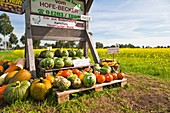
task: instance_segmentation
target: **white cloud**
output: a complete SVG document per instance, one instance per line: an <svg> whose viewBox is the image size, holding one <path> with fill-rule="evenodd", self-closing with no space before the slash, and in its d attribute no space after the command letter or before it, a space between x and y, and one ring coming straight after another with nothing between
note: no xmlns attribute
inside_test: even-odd
<svg viewBox="0 0 170 113"><path fill-rule="evenodd" d="M92 16L92 22L90 22L90 29L93 33L93 38L94 42L100 41L101 42L105 44L103 45L111 45L115 43L131 43L135 45L148 45L152 46L163 45L170 45L170 0L95 0L90 11L90 16ZM10 13L7 13L10 17L13 26L15 27L14 32L17 36L20 40L20 38L25 32L25 15L18 15ZM2 13L1 11L0 14Z"/></svg>

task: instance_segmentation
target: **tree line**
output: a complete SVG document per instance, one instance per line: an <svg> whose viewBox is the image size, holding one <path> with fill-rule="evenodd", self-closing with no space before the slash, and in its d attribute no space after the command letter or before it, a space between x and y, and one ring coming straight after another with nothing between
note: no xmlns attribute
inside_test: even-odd
<svg viewBox="0 0 170 113"><path fill-rule="evenodd" d="M4 13L0 15L0 34L5 38L1 38L0 36L0 44L1 48L3 45L5 50L8 49L21 49L25 47L23 46L18 45L19 41L24 45L25 45L25 34L20 37L20 40L18 40L18 38L13 32L14 28L11 24L11 22L9 16L5 13ZM46 47L51 46L54 48L81 48L81 46L82 44L74 42L75 41L57 41L53 44L45 43L42 47L41 44L40 46L41 42L40 40L33 40L33 48L37 49L38 48L42 48ZM119 44L108 46L104 46L102 42L97 42L95 44L97 49L98 48L109 48L113 47L126 48L141 48L141 47L137 46L133 46L135 45L128 43L130 44ZM158 46L155 48L170 48L170 46ZM144 48L152 48L149 46L142 46L143 49ZM9 37L9 40L6 40L7 36Z"/></svg>

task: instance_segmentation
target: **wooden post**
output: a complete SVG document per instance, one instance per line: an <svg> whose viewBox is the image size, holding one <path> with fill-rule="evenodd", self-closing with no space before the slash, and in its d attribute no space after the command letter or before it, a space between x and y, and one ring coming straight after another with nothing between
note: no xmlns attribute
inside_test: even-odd
<svg viewBox="0 0 170 113"><path fill-rule="evenodd" d="M100 59L97 52L96 48L94 46L93 42L91 38L91 34L89 34L86 30L86 37L88 41L91 52L94 59L95 64L96 63L100 63Z"/></svg>
<svg viewBox="0 0 170 113"><path fill-rule="evenodd" d="M86 25L85 36L87 40L89 48L90 48L92 55L94 59L95 64L96 63L100 63L100 59L98 55L95 47L94 46L93 42L91 38L92 34L91 32L88 32L89 28L89 23L90 22L86 21ZM93 0L85 0L85 12L88 17L88 13L93 2Z"/></svg>
<svg viewBox="0 0 170 113"><path fill-rule="evenodd" d="M26 2L25 20L26 22L26 32L25 30L26 34L26 40L25 47L26 45L25 50L26 64L26 68L28 68L28 69L31 73L32 74L32 78L35 78L36 76L35 60L34 56L33 47L32 38L32 34L30 20L30 6L31 8L30 2L32 1L28 0Z"/></svg>

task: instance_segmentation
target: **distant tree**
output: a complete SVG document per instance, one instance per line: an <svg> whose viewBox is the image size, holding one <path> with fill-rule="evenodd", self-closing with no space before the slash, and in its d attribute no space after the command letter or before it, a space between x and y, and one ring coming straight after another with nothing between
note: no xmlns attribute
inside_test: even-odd
<svg viewBox="0 0 170 113"><path fill-rule="evenodd" d="M0 44L2 42L2 38L0 38Z"/></svg>
<svg viewBox="0 0 170 113"><path fill-rule="evenodd" d="M16 35L13 33L10 34L9 42L14 45L16 45L18 43L18 39Z"/></svg>
<svg viewBox="0 0 170 113"><path fill-rule="evenodd" d="M12 48L12 44L10 42L6 42L7 46L7 49L10 48L8 49Z"/></svg>
<svg viewBox="0 0 170 113"><path fill-rule="evenodd" d="M52 46L52 44L46 43L43 45L46 47Z"/></svg>
<svg viewBox="0 0 170 113"><path fill-rule="evenodd" d="M25 35L22 35L20 39L21 42L24 46L25 44Z"/></svg>
<svg viewBox="0 0 170 113"><path fill-rule="evenodd" d="M4 13L0 15L0 35L1 33L4 37L4 43L5 41L4 46L5 51L6 49L6 42L5 37L13 32L14 27L11 25L11 22L9 16L5 13Z"/></svg>
<svg viewBox="0 0 170 113"><path fill-rule="evenodd" d="M21 49L20 45L17 44L15 48L13 49Z"/></svg>
<svg viewBox="0 0 170 113"><path fill-rule="evenodd" d="M103 48L103 43L99 42L96 42L96 48Z"/></svg>

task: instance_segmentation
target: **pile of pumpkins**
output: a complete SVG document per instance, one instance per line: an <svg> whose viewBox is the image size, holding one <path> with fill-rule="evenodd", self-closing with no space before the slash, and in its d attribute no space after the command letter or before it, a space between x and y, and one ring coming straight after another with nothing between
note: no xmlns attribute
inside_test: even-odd
<svg viewBox="0 0 170 113"><path fill-rule="evenodd" d="M44 100L45 97L47 93L51 91L52 85L50 81L44 78L41 78L31 79L32 77L31 73L27 70L26 69L22 69L14 63L10 61L4 60L0 62L0 99L2 99L6 102L8 103L12 103L17 100L25 100L29 98L30 96L34 99L39 100Z"/></svg>
<svg viewBox="0 0 170 113"><path fill-rule="evenodd" d="M83 87L88 87L86 88L92 87L97 83L101 84L102 83L106 82L110 82L117 79L123 79L125 75L124 73L120 72L113 72L113 71L110 66L102 66L101 68L99 64L95 64L93 68L91 67L81 68L77 69L77 68L70 70L71 69L60 70L54 75L47 75L46 77L42 78L42 77L34 79L31 79L32 77L31 73L27 70L26 69L22 69L19 67L14 63L10 61L3 61L1 62L0 63L0 74L1 72L0 79L0 99L4 99L7 103L11 103L17 100L23 100L27 99L31 97L36 100L44 100L47 94L51 92L52 88L56 88L60 91L64 91L70 89L77 89Z"/></svg>
<svg viewBox="0 0 170 113"><path fill-rule="evenodd" d="M71 67L73 66L73 60L80 59L85 59L84 54L82 49L72 50L66 50L56 49L58 50L53 51L55 52L48 50L41 51L39 55L37 55L38 58L42 58L39 64L42 68L49 69L56 68ZM90 63L90 60L88 57L89 61Z"/></svg>

